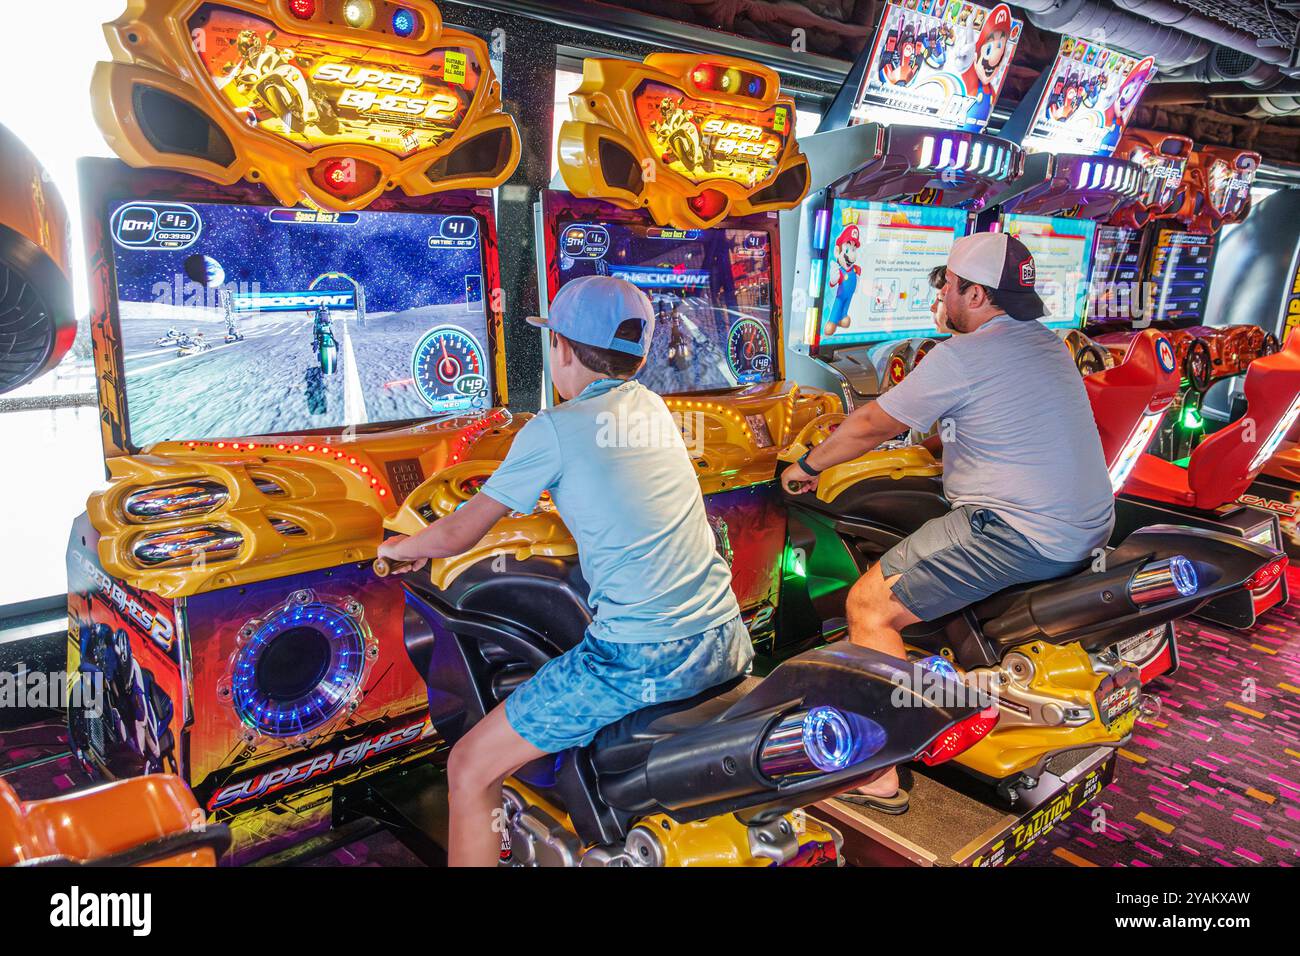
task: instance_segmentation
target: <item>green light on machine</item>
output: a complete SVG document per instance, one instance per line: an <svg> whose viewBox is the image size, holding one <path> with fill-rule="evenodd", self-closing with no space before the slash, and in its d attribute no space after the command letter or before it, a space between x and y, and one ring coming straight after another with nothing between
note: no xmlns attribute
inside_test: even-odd
<svg viewBox="0 0 1300 956"><path fill-rule="evenodd" d="M1204 427L1204 421L1200 412L1195 406L1186 408L1183 414L1182 421L1182 426L1185 430L1192 431L1199 430Z"/></svg>
<svg viewBox="0 0 1300 956"><path fill-rule="evenodd" d="M805 578L807 574L804 549L787 546L784 553L782 566L785 575L801 578Z"/></svg>

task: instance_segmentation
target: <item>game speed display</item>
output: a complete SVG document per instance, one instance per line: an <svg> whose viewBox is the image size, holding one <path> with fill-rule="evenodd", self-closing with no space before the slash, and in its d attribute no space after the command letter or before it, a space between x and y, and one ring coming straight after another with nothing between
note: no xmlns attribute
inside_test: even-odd
<svg viewBox="0 0 1300 956"><path fill-rule="evenodd" d="M636 379L661 394L709 390L774 381L776 373L772 293L772 255L769 234L761 230L736 228L676 229L649 225L568 221L559 225L559 272L561 284L583 275L610 275L625 279L644 291L655 309L656 323L649 358Z"/></svg>
<svg viewBox="0 0 1300 956"><path fill-rule="evenodd" d="M1047 327L1055 329L1081 328L1087 309L1089 268L1092 258L1096 225L1095 221L1007 214L1001 218L1001 229L1024 243L1033 255L1036 267L1035 290L1048 308L1048 314L1039 320Z"/></svg>
<svg viewBox="0 0 1300 956"><path fill-rule="evenodd" d="M818 344L836 346L932 335L937 333L930 308L935 294L928 281L932 269L945 264L954 241L966 233L968 215L960 209L836 199L831 212L824 274L819 280L822 287L822 306L816 339Z"/></svg>
<svg viewBox="0 0 1300 956"><path fill-rule="evenodd" d="M106 221L111 238L131 440L141 446L164 440L250 436L396 421L487 408L492 394L479 222L476 216L401 212L322 212L266 206L129 200L110 202Z"/></svg>

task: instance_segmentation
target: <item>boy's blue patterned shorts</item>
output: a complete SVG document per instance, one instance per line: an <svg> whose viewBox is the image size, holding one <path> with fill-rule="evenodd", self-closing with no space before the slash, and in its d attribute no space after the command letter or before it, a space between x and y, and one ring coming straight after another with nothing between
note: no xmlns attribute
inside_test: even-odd
<svg viewBox="0 0 1300 956"><path fill-rule="evenodd" d="M512 728L527 741L548 754L587 745L602 728L638 710L659 703L690 697L749 671L755 653L747 630L739 616L693 637L662 643L611 643L587 636L580 644L548 662L506 699L506 716Z"/></svg>

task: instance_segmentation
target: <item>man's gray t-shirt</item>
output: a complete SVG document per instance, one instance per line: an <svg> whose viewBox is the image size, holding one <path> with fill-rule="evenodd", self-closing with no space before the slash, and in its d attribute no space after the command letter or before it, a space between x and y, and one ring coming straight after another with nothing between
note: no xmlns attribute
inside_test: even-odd
<svg viewBox="0 0 1300 956"><path fill-rule="evenodd" d="M934 347L903 381L879 397L878 403L885 412L914 429L926 431L939 421L943 440L944 490L954 508L968 504L991 509L1029 540L1043 556L1060 561L1083 560L1108 539L1114 523L1114 500L1102 447L1085 388L1066 345L1038 321L1017 321L1003 314L971 333L956 335Z"/></svg>

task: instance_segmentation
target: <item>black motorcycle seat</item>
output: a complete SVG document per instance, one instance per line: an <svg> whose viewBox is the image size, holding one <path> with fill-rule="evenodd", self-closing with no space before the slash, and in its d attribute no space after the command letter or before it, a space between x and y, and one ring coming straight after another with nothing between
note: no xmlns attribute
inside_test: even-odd
<svg viewBox="0 0 1300 956"><path fill-rule="evenodd" d="M718 718L761 682L761 678L741 676L691 697L652 705L637 711L601 730L590 746L593 763L598 773L618 773L632 768L643 762L650 747L658 740L680 733Z"/></svg>

